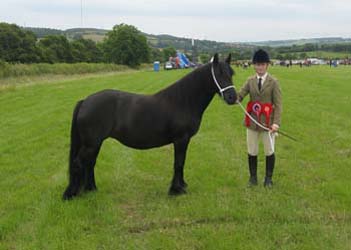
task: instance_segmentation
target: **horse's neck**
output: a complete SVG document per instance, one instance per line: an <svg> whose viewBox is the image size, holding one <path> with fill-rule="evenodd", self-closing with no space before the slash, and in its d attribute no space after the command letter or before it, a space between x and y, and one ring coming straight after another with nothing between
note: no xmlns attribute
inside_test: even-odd
<svg viewBox="0 0 351 250"><path fill-rule="evenodd" d="M198 104L197 109L196 109L198 113L202 116L203 113L206 109L212 100L214 96L215 92L213 92L209 93L208 90L207 91L203 91L198 93L198 95L195 95L194 102L196 102ZM206 84L210 84L212 82L206 82ZM206 81L210 81L208 77L206 80ZM190 98L192 98L191 96Z"/></svg>
<svg viewBox="0 0 351 250"><path fill-rule="evenodd" d="M174 84L165 89L159 93L168 99L168 101L172 102L176 105L182 108L184 111L187 110L201 116L213 98L215 93L213 89L211 78L210 69L206 64L204 68L194 71L189 74Z"/></svg>

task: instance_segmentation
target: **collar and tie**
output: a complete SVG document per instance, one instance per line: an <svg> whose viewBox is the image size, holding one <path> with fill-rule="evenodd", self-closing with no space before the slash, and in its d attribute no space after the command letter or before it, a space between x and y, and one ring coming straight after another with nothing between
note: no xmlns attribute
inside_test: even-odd
<svg viewBox="0 0 351 250"><path fill-rule="evenodd" d="M262 85L262 77L260 77L258 83L258 87L259 91L261 91Z"/></svg>
<svg viewBox="0 0 351 250"><path fill-rule="evenodd" d="M262 87L266 80L268 75L267 71L264 75L260 76L257 74L256 76L258 81L257 82L258 90L261 91Z"/></svg>

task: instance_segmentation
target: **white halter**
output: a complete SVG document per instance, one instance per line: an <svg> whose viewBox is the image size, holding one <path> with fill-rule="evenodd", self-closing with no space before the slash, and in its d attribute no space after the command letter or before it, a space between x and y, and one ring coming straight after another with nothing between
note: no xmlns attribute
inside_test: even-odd
<svg viewBox="0 0 351 250"><path fill-rule="evenodd" d="M224 99L224 97L223 93L227 90L231 88L235 89L235 88L232 83L228 86L224 88L221 87L217 80L215 76L214 70L213 63L214 58L212 56L211 61L211 71L213 79L220 93L222 98Z"/></svg>

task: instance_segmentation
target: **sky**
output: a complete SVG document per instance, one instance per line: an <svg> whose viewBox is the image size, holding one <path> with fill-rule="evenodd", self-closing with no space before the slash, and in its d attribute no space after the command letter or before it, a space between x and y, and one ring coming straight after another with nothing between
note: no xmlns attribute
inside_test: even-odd
<svg viewBox="0 0 351 250"><path fill-rule="evenodd" d="M110 29L117 24L124 23L134 25L141 31L152 34L168 34L181 37L229 42L246 42L324 37L338 37L351 38L351 0L237 0L153 0L149 1L143 0L59 0L0 0L0 22L15 23L20 26L53 28L64 29L82 27ZM81 2L83 7L83 18L81 18Z"/></svg>

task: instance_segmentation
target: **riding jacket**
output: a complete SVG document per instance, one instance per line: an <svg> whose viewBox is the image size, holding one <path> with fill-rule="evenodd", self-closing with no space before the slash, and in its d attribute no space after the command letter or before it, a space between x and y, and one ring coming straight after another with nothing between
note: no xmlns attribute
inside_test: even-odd
<svg viewBox="0 0 351 250"><path fill-rule="evenodd" d="M278 81L269 74L268 74L265 79L260 91L259 89L258 80L258 76L255 75L249 78L244 85L240 90L238 94L239 98L239 101L242 101L248 93L250 97L250 101L248 104L248 111L255 120L259 122L264 126L269 127L273 124L280 126L281 121L282 105L282 101L281 90ZM245 119L245 126L253 130L260 131L264 130L253 122L248 122L247 124L247 119ZM268 106L273 108L269 115L268 121L266 121L267 115L265 113L263 108L267 107ZM253 108L252 110L252 106L256 104L258 105ZM251 108L249 107L251 104Z"/></svg>

